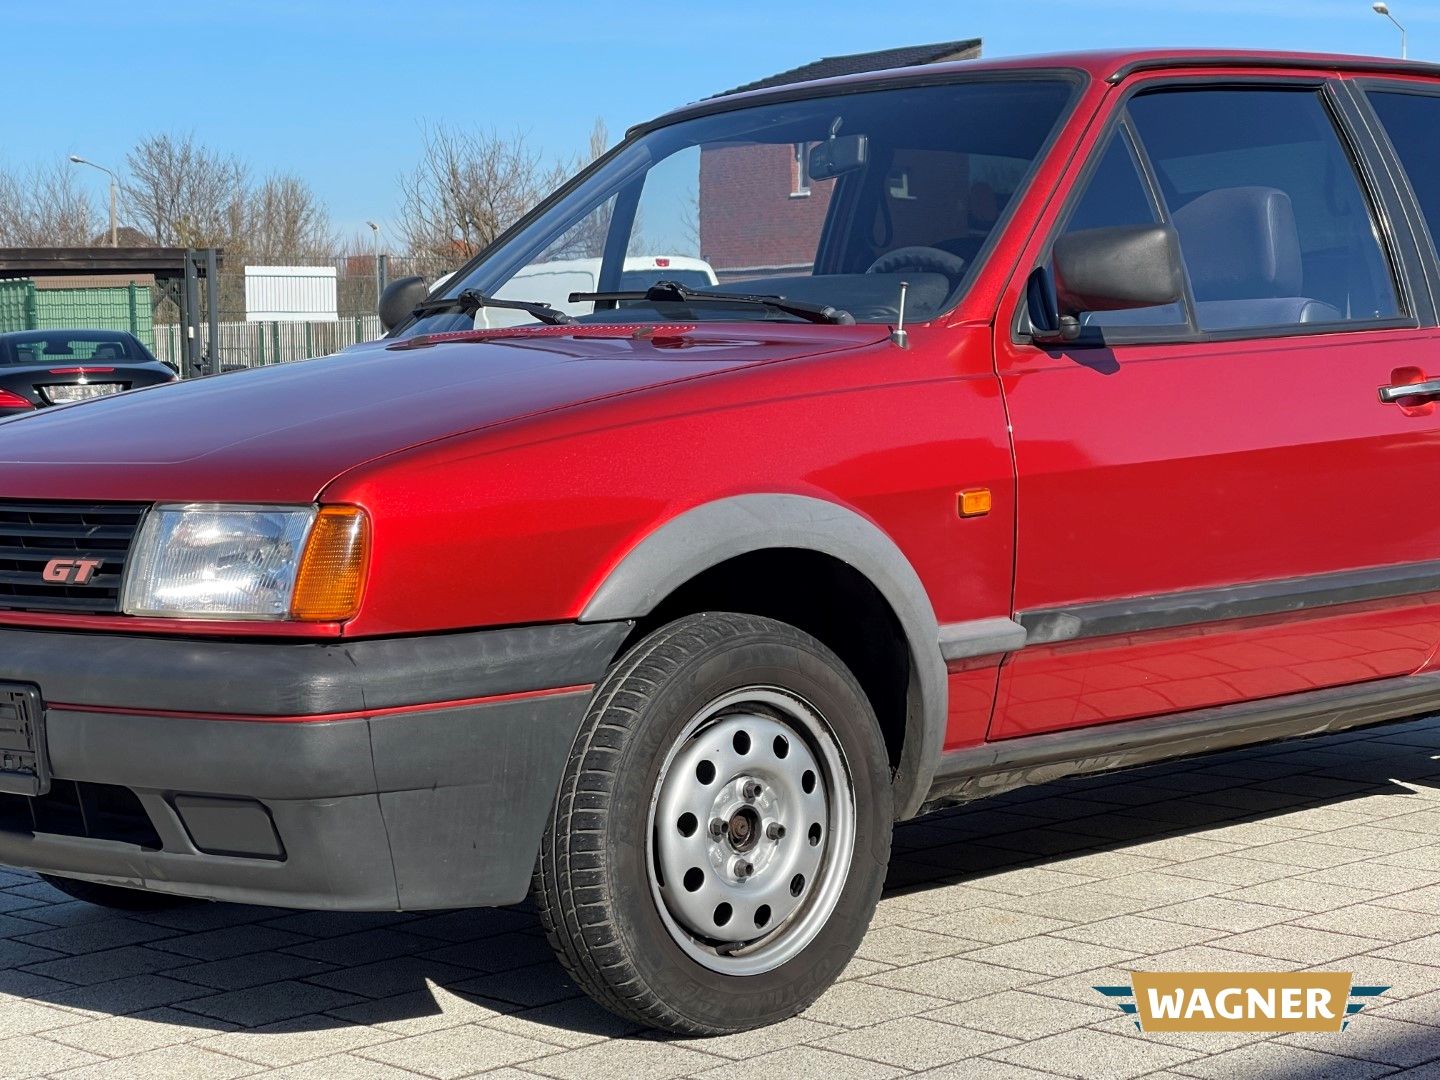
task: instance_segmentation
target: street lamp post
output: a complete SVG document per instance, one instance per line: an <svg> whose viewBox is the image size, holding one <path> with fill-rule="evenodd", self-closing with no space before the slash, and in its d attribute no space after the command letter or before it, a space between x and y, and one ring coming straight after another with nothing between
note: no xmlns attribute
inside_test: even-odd
<svg viewBox="0 0 1440 1080"><path fill-rule="evenodd" d="M374 268L376 285L376 301L378 309L379 299L384 287L380 251L380 227L375 221L367 220L366 224L372 231Z"/></svg>
<svg viewBox="0 0 1440 1080"><path fill-rule="evenodd" d="M1394 24L1400 32L1401 40L1400 55L1401 59L1408 59L1407 40L1407 33L1405 28L1391 13L1387 3L1382 0L1377 0L1372 5L1372 9L1378 14L1385 17Z"/></svg>
<svg viewBox="0 0 1440 1080"><path fill-rule="evenodd" d="M109 221L110 241L111 247L118 247L117 220L116 212L117 180L114 172L107 168L77 155L71 154L68 161L76 164L94 167L107 174L109 178Z"/></svg>

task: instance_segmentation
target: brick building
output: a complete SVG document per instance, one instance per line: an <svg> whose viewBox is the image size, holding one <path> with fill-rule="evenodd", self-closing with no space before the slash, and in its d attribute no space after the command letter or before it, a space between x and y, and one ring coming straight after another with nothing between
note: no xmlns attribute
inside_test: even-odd
<svg viewBox="0 0 1440 1080"><path fill-rule="evenodd" d="M806 144L705 148L700 155L698 202L701 256L712 265L721 281L798 271L809 268L827 211L831 184L812 184L805 172ZM979 38L825 58L727 91L733 93L869 71L978 58L982 47Z"/></svg>

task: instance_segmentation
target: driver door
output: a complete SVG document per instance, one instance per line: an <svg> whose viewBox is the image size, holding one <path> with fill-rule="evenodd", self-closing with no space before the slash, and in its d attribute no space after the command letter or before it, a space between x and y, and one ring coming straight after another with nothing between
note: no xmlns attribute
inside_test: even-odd
<svg viewBox="0 0 1440 1080"><path fill-rule="evenodd" d="M1014 606L1030 642L1004 666L990 737L1004 738L1202 708L1405 674L1419 669L1436 639L1440 502L1426 496L1440 470L1440 416L1381 402L1375 393L1426 352L1432 333L1417 328L1376 193L1366 187L1327 93L1314 84L1259 83L1246 87L1158 85L1135 92L1084 168L1057 233L1105 225L1170 222L1179 235L1190 288L1182 304L1082 316L1082 339L1062 348L1000 339L996 358L1014 434L1018 516Z"/></svg>

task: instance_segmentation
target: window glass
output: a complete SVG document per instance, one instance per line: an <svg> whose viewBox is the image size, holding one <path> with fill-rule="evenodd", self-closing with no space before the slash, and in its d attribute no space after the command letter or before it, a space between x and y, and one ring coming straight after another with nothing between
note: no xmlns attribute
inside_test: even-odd
<svg viewBox="0 0 1440 1080"><path fill-rule="evenodd" d="M571 186L566 193L444 287L446 297L469 288L488 296L543 301L587 322L794 319L798 316L752 304L642 299L569 304L571 291L636 291L646 283L668 279L701 289L762 294L847 310L858 322L896 322L901 281L908 282L907 317L923 322L954 305L973 276L982 252L1075 94L1072 81L1040 77L902 87L764 103L679 120L638 135ZM405 328L405 336L459 328L462 316L445 311L420 318ZM534 321L523 312L485 307L474 322L491 326Z"/></svg>
<svg viewBox="0 0 1440 1080"><path fill-rule="evenodd" d="M1160 219L1156 207L1148 194L1127 139L1118 130L1113 136L1088 181L1083 194L1072 210L1064 230L1066 234L1096 228L1156 224ZM1173 326L1182 332L1188 330L1183 307L1179 302L1147 308L1084 313L1081 319L1082 327L1099 327L1110 337L1123 328Z"/></svg>
<svg viewBox="0 0 1440 1080"><path fill-rule="evenodd" d="M21 365L107 361L142 362L149 359L129 335L105 331L69 330L41 330L6 334L0 338L0 364Z"/></svg>
<svg viewBox="0 0 1440 1080"><path fill-rule="evenodd" d="M1411 183L1432 238L1440 237L1440 97L1396 91L1373 91L1368 95Z"/></svg>
<svg viewBox="0 0 1440 1080"><path fill-rule="evenodd" d="M1352 163L1318 94L1310 90L1276 89L1165 90L1137 96L1128 107L1140 140L1148 155L1179 237L1196 304L1196 321L1202 330L1228 330L1371 320L1397 315L1398 307L1393 282L1374 219Z"/></svg>

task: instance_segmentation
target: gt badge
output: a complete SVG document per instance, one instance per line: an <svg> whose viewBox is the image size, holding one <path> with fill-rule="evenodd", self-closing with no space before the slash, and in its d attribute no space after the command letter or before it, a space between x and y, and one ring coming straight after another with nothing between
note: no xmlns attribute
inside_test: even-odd
<svg viewBox="0 0 1440 1080"><path fill-rule="evenodd" d="M47 583L61 585L85 585L89 583L96 572L103 565L103 560L96 558L81 558L79 559L54 559L48 562L42 572L42 579Z"/></svg>

